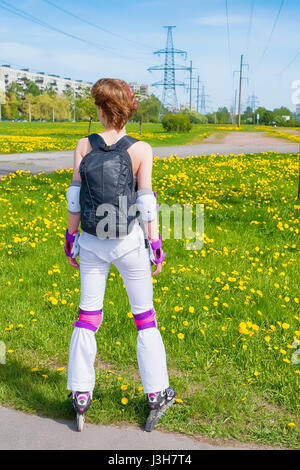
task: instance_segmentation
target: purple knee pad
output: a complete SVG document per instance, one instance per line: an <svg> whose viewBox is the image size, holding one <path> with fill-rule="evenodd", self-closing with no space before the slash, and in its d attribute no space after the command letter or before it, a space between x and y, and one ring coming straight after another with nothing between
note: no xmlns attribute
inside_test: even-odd
<svg viewBox="0 0 300 470"><path fill-rule="evenodd" d="M102 310L91 311L87 311L80 308L79 309L79 320L72 324L76 327L88 329L94 332L96 332L99 328L102 322L103 314Z"/></svg>
<svg viewBox="0 0 300 470"><path fill-rule="evenodd" d="M150 328L155 328L157 327L156 318L155 319L156 313L155 311L156 310L152 309L145 312L138 314L133 314L133 315L137 328L138 331Z"/></svg>

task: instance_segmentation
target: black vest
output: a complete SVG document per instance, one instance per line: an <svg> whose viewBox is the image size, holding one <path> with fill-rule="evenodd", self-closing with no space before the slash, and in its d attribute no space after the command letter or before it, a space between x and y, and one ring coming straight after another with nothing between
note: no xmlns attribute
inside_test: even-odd
<svg viewBox="0 0 300 470"><path fill-rule="evenodd" d="M95 133L88 136L92 149L82 160L79 169L80 175L82 180L80 194L81 218L81 227L84 231L102 238L120 238L125 236L132 230L134 220L139 214L136 209L136 189L134 182L131 158L127 151L130 146L139 140L127 135L124 136L112 145L107 145L102 137Z"/></svg>

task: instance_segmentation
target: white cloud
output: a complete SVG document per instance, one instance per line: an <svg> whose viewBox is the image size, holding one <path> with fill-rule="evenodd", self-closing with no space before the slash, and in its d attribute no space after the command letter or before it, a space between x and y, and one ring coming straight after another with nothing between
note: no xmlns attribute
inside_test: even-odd
<svg viewBox="0 0 300 470"><path fill-rule="evenodd" d="M33 61L42 59L45 56L42 50L36 47L29 46L16 42L0 42L1 55L4 57L11 57L14 62L19 62L23 64L29 63Z"/></svg>

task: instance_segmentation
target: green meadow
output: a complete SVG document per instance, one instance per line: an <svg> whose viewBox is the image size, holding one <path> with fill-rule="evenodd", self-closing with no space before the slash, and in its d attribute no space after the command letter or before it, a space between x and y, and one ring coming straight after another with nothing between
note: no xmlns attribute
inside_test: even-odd
<svg viewBox="0 0 300 470"><path fill-rule="evenodd" d="M300 306L299 283L299 243L298 155L265 153L261 154L155 159L153 173L153 190L157 192L159 204L204 204L204 244L199 250L188 250L186 238L174 238L174 225L162 243L167 254L161 275L153 277L154 301L158 323L166 348L171 386L176 389L178 401L161 421L158 429L204 436L299 449ZM6 346L6 362L0 365L0 405L56 418L74 418L66 384L69 343L73 329L72 323L77 320L80 291L79 273L68 264L63 249L67 218L65 192L73 176L68 169L49 174L18 171L0 179L0 274L1 292L0 339ZM136 330L122 279L113 265L107 283L104 304L104 321L97 335L96 384L93 403L86 416L88 422L110 424L124 422L144 426L148 410L138 371L136 356ZM79 125L73 125L77 132L83 132Z"/></svg>

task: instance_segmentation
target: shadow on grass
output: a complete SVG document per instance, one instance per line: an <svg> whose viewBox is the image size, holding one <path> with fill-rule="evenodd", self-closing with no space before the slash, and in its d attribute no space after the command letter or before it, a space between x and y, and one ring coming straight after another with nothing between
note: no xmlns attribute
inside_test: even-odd
<svg viewBox="0 0 300 470"><path fill-rule="evenodd" d="M71 404L71 400L68 396L70 391L66 389L67 378L65 373L58 372L54 369L44 367L37 371L32 371L32 367L24 364L19 360L14 358L10 358L6 364L0 364L0 402L2 406L37 415L42 418L50 418L66 426L72 431L77 432L75 413ZM88 423L108 425L113 424L120 424L125 425L129 423L134 424L143 429L147 418L148 410L144 394L133 398L127 406L121 405L122 394L119 385L103 386L97 381L93 396L93 403L86 416Z"/></svg>

